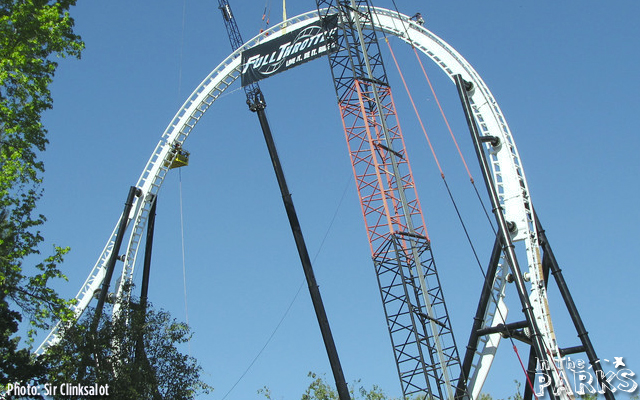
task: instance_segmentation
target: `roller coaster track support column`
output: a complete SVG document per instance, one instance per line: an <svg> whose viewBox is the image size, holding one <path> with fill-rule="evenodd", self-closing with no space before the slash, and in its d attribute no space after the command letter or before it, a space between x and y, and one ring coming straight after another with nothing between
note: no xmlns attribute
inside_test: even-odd
<svg viewBox="0 0 640 400"><path fill-rule="evenodd" d="M139 188L131 185L125 204L124 210L122 214L114 244L106 266L106 272L101 289L91 327L93 333L97 329L101 315L103 310L104 304L107 299L109 287L113 274L115 265L128 223L129 215L134 201L134 197L140 196L141 192Z"/></svg>
<svg viewBox="0 0 640 400"><path fill-rule="evenodd" d="M531 344L538 360L548 360L543 339L537 324L533 309L527 294L527 290L521 270L515 253L515 249L509 233L508 224L503 212L491 173L488 161L483 147L484 139L493 139L487 137L481 138L473 114L469 98L469 92L472 88L472 84L466 81L459 75L455 75L454 78L474 145L487 190L491 201L498 227L498 238L502 237L503 250L508 264L509 264L526 320L531 330ZM549 367L544 372L554 381L551 385L555 389L556 383ZM553 389L550 394L553 399L560 400Z"/></svg>

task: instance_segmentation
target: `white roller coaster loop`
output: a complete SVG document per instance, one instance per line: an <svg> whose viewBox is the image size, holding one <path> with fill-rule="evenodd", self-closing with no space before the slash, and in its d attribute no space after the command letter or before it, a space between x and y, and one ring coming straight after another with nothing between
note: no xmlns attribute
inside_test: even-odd
<svg viewBox="0 0 640 400"><path fill-rule="evenodd" d="M474 84L475 90L471 97L474 115L483 135L500 137L500 146L489 148L493 176L507 221L513 222L516 228L512 237L514 242L523 243L527 253L528 275L531 285L530 298L543 339L551 353L557 354L558 350L549 314L545 286L538 283L543 281L537 234L532 219L529 191L516 146L509 128L495 99L477 72L459 53L440 38L422 26L411 21L407 15L381 8L372 8L375 29L397 37L424 53L453 80L453 76L459 74L466 80ZM200 119L208 109L240 75L241 51L282 36L285 24L289 31L318 20L318 11L312 11L291 18L257 35L231 54L215 68L190 95L166 128L138 180L136 186L142 191L127 218L129 237L124 255L124 263L119 282L129 282L132 278L141 237L147 221L152 200L161 187L175 153L176 146L182 146ZM101 285L105 274L105 266L113 248L118 221L89 276L76 296L75 314L78 318L84 311ZM500 334L486 335L478 349L471 372L469 387L473 398L477 398L489 370L500 340ZM485 319L487 326L503 323L508 311L503 300L507 268L501 263L493 288L493 304L490 308ZM38 349L38 353L57 341L58 323ZM123 284L117 288L117 294L122 295Z"/></svg>

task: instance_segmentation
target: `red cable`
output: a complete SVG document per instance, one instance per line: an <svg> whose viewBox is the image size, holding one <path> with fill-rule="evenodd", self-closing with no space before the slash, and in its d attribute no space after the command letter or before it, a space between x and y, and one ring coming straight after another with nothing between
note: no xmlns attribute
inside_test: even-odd
<svg viewBox="0 0 640 400"><path fill-rule="evenodd" d="M555 370L558 375L560 382L559 382L561 386L565 384L564 380L563 373L565 371L560 371L560 370L556 364L556 363L552 361L553 366ZM551 360L554 360L553 356L550 351L545 344L545 349L547 353ZM565 389L566 391L566 386Z"/></svg>
<svg viewBox="0 0 640 400"><path fill-rule="evenodd" d="M444 112L432 85L415 47L416 46L412 46L417 59L420 65L424 75L429 85L430 89L439 108L442 116L448 129L451 136L454 142L465 168L472 183L474 182L474 180L467 165L466 161L461 151Z"/></svg>
<svg viewBox="0 0 640 400"><path fill-rule="evenodd" d="M513 348L516 354L522 368L523 372L524 372L529 386L532 392L532 393L536 400L539 400L532 383L526 370L521 359L516 346L514 345L513 344Z"/></svg>
<svg viewBox="0 0 640 400"><path fill-rule="evenodd" d="M445 177L437 157L429 137L427 133L423 123L412 97L405 80L398 63L394 53L388 40L385 36L385 40L388 46L397 69L414 110L415 113L418 119L423 132L428 142L430 149L443 179Z"/></svg>

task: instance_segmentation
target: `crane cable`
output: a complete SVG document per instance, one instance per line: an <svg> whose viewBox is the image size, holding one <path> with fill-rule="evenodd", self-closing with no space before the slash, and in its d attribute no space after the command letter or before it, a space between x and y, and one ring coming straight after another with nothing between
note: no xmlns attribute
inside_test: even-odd
<svg viewBox="0 0 640 400"><path fill-rule="evenodd" d="M403 22L402 27L405 33L405 37L409 40L409 43L412 47L426 79L428 83L435 100L438 105L441 114L452 138L469 177L472 185L486 217L495 235L496 230L489 215L486 207L475 184L475 181L469 169L465 159L462 153L444 112L422 62L418 54L413 41L410 41L410 36L406 24ZM402 15L399 11L395 0L392 1L395 11L402 21L404 21L401 17ZM390 48L390 45L385 32L383 30L383 34L388 45Z"/></svg>
<svg viewBox="0 0 640 400"><path fill-rule="evenodd" d="M185 247L184 223L183 208L182 176L181 172L182 168L178 168L179 172L179 199L180 217L181 239L182 261L183 283L184 297L185 317L185 321L188 327L189 326L189 322L187 289ZM187 341L188 341L189 356L191 353L191 349L190 344L191 340L191 336L189 336Z"/></svg>
<svg viewBox="0 0 640 400"><path fill-rule="evenodd" d="M424 126L422 119L420 116L412 96L407 85L394 53L391 47L390 43L388 39L385 34L385 41L389 48L395 64L398 71L415 113L418 119L419 123L426 138L430 149L436 163L440 172L442 178L445 179L445 176L442 169L432 144Z"/></svg>
<svg viewBox="0 0 640 400"><path fill-rule="evenodd" d="M437 96L434 89L432 84L427 74L423 64L418 54L416 47L412 45L415 54L422 71L426 79L430 89L432 93L437 104L441 114L453 141L467 173L470 179L471 183L475 182L464 157L461 151L457 141L450 125Z"/></svg>
<svg viewBox="0 0 640 400"><path fill-rule="evenodd" d="M181 33L180 46L179 67L178 80L178 101L180 101L182 84L182 69L183 65L184 45L185 22L186 16L186 0L183 0L182 21Z"/></svg>
<svg viewBox="0 0 640 400"><path fill-rule="evenodd" d="M183 284L185 315L185 321L188 327L189 325L189 321L187 295L186 268L184 228L183 201L181 168L178 168L179 176L179 198L180 220L181 240L182 262ZM179 71L178 84L178 101L180 101L182 84L182 68L183 64L184 42L185 31L186 9L187 0L183 0L181 35L180 46ZM191 354L191 336L189 336L187 340L189 357Z"/></svg>
<svg viewBox="0 0 640 400"><path fill-rule="evenodd" d="M222 398L221 400L225 400L227 397L235 388L249 371L266 348L271 341L289 313L292 307L299 295L306 282L306 278L303 278L296 292L275 328L273 330L263 346L245 370L233 385ZM335 221L341 206L351 182L351 173L349 176L341 197L331 220L323 238L315 255L313 258L312 262L314 264L321 251Z"/></svg>
<svg viewBox="0 0 640 400"><path fill-rule="evenodd" d="M479 201L490 225L495 235L496 230L492 222L485 205L480 195L472 175L470 171L465 158L461 151L458 143L450 125L435 91L417 51L416 47L412 44L413 49L417 60L426 79L445 123L463 164Z"/></svg>
<svg viewBox="0 0 640 400"><path fill-rule="evenodd" d="M461 216L460 212L448 184L444 173L442 169L428 134L425 128L421 117L418 111L405 79L393 50L387 37L385 35L385 40L392 56L394 62L404 86L422 130L427 140L429 147L440 172L441 177L460 221L475 258L478 264L481 265L479 257L471 239L465 223Z"/></svg>
<svg viewBox="0 0 640 400"><path fill-rule="evenodd" d="M539 400L538 396L535 390L534 389L533 384L531 381L529 374L527 373L522 360L520 356L516 346L513 342L513 339L512 342L513 349L517 357L522 369L525 371L525 374L527 381L532 393L536 400Z"/></svg>
<svg viewBox="0 0 640 400"><path fill-rule="evenodd" d="M421 126L429 144L431 151L437 164L451 200L457 213L475 257L478 265L483 276L486 281L486 274L471 240L463 220L458 210L458 208L447 183L444 175L425 129L405 80L389 41L385 32L384 34L385 40L388 46L393 59L402 81ZM448 127L460 154L466 167L467 165L460 151L454 136L447 121L433 88L415 48L412 42L411 44L418 59L434 96ZM538 400L532 383L517 350L515 343L512 336L505 325L508 337L519 361L523 371L527 379L527 382L532 392L536 398ZM496 231L478 192L472 176L467 168L471 182L475 189L478 198L481 202L486 215L495 234ZM506 320L499 307L496 310L502 320L506 325ZM496 305L499 303L492 292L491 296ZM396 7L396 12L400 15L394 0L393 1L394 7ZM406 27L404 27L407 39L409 36Z"/></svg>

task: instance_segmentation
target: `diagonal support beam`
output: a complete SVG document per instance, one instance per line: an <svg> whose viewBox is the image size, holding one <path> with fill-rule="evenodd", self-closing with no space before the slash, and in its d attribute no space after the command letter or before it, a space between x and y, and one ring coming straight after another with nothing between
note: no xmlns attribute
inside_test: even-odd
<svg viewBox="0 0 640 400"><path fill-rule="evenodd" d="M605 375L600 364L599 359L592 344L587 331L570 292L561 270L538 217L534 209L533 214L541 245L544 252L543 262L543 266L546 270L550 270L557 284L570 316L575 327L583 349L587 356L592 367L595 372L599 385L604 389L604 395L606 400L615 400L614 394L609 388L610 384L606 382Z"/></svg>
<svg viewBox="0 0 640 400"><path fill-rule="evenodd" d="M499 230L499 234L504 242L504 254L511 271L519 298L527 321L530 327L532 344L538 360L547 360L545 371L552 380L552 387L555 388L557 384L554 372L551 367L554 363L552 355L548 354L539 328L536 322L536 317L528 295L528 292L509 232L509 228L498 195L492 176L480 133L473 115L473 111L469 97L469 93L473 88L471 83L465 81L459 73L454 78L477 156ZM550 394L555 400L560 398L553 389Z"/></svg>

